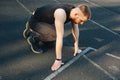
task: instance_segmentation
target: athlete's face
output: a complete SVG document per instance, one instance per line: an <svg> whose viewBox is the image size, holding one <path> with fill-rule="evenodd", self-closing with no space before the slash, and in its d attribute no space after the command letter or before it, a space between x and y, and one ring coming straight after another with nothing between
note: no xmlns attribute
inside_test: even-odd
<svg viewBox="0 0 120 80"><path fill-rule="evenodd" d="M75 18L74 16L73 22L77 24L81 24L81 25L85 22L87 21L87 17L85 16L84 15L80 10L78 12L74 14Z"/></svg>

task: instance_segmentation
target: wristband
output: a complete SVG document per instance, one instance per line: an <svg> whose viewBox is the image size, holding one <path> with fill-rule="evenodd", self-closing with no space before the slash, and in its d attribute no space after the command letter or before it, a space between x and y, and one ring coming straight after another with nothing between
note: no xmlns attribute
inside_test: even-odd
<svg viewBox="0 0 120 80"><path fill-rule="evenodd" d="M58 61L63 61L60 59L55 59Z"/></svg>

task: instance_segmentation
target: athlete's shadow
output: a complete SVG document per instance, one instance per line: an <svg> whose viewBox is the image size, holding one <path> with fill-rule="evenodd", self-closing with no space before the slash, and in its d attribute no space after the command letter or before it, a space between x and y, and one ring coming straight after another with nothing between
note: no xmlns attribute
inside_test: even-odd
<svg viewBox="0 0 120 80"><path fill-rule="evenodd" d="M96 49L101 47L109 43L117 38L118 37L113 34L105 30L100 28L95 28L97 29L90 29L84 30L80 30L79 47L91 47L96 48ZM73 40L72 35L73 34L70 34L64 38L64 45L67 46L74 46L73 42L72 38Z"/></svg>

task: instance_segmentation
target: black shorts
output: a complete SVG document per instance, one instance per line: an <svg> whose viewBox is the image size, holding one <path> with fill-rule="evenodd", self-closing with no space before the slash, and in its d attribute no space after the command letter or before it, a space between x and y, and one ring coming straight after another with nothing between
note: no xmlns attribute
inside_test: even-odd
<svg viewBox="0 0 120 80"><path fill-rule="evenodd" d="M35 16L31 16L31 17L28 22L28 25L25 25L30 28L28 29L30 29L37 34L35 35L38 36L39 40L45 42L51 41L55 41L56 39L56 33L55 26L54 25L42 22L40 22L33 17Z"/></svg>

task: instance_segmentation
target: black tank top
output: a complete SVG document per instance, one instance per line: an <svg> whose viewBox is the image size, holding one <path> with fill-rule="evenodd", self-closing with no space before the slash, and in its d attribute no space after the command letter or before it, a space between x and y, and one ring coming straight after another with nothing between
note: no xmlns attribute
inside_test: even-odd
<svg viewBox="0 0 120 80"><path fill-rule="evenodd" d="M66 23L70 21L70 17L69 19L71 9L75 8L74 7L73 5L67 4L47 4L49 5L45 5L39 8L37 8L34 14L34 17L40 22L45 22L50 24L54 24L54 13L56 9L61 8L65 10L67 16L65 24Z"/></svg>

